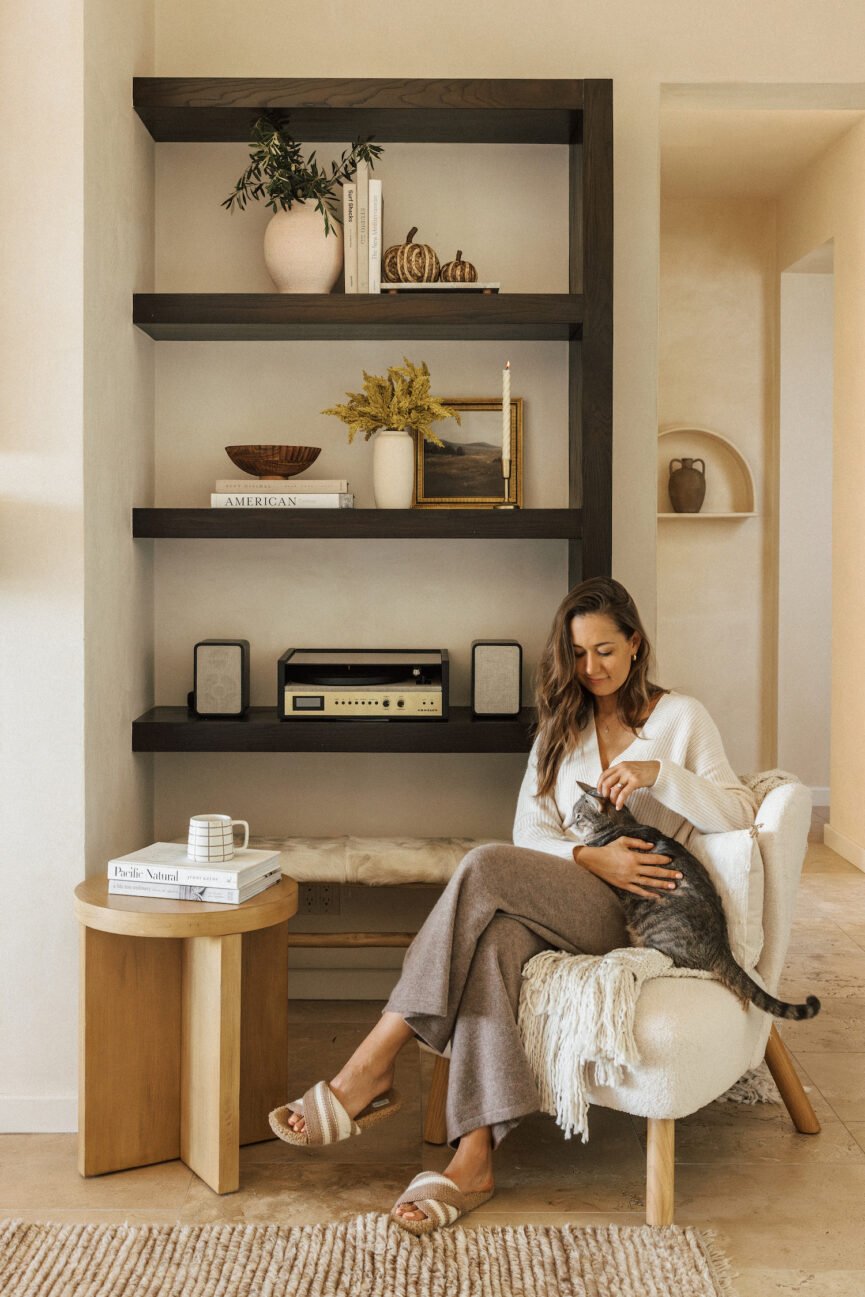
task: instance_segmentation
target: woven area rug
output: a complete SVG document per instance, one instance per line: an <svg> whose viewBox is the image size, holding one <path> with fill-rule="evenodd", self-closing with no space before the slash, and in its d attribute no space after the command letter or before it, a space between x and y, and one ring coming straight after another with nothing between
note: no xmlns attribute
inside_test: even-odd
<svg viewBox="0 0 865 1297"><path fill-rule="evenodd" d="M728 1264L705 1232L677 1227L480 1226L466 1230L458 1226L420 1239L409 1235L381 1214L368 1212L344 1223L295 1227L272 1225L85 1225L29 1224L14 1220L0 1221L0 1293L5 1297L327 1297L533 1297L732 1297Z"/></svg>

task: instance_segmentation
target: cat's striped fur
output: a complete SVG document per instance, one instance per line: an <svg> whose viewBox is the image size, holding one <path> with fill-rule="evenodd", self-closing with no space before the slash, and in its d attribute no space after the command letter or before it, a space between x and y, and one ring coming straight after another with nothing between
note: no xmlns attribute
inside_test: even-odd
<svg viewBox="0 0 865 1297"><path fill-rule="evenodd" d="M633 945L651 947L667 955L676 966L710 971L739 998L745 1008L750 1003L777 1017L800 1020L813 1017L821 1009L819 999L810 995L804 1004L787 1003L765 992L736 961L731 951L722 901L705 867L685 847L650 826L640 824L627 809L617 810L612 803L601 798L596 789L580 783L583 792L576 802L569 827L584 845L604 846L625 835L651 843L657 854L670 857L670 865L662 867L678 870L683 875L673 890L651 888L648 882L639 883L646 890L657 891L659 899L642 897L618 887L614 888L623 903L628 931Z"/></svg>

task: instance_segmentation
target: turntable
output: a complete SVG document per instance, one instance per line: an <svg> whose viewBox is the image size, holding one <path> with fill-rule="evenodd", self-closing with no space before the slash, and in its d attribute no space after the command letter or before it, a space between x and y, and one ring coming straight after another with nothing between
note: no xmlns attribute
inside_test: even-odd
<svg viewBox="0 0 865 1297"><path fill-rule="evenodd" d="M280 719L447 720L448 654L446 650L422 650L288 649L278 661L278 708Z"/></svg>

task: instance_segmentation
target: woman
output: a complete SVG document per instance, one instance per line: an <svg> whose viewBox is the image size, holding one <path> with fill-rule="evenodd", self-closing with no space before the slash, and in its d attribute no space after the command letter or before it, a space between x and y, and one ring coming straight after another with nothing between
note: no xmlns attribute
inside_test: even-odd
<svg viewBox="0 0 865 1297"><path fill-rule="evenodd" d="M391 1090L396 1054L415 1035L439 1051L452 1044L446 1115L449 1146L456 1151L443 1176L428 1172L416 1177L390 1213L402 1227L419 1234L447 1224L493 1195L492 1153L510 1129L540 1104L516 1024L522 969L528 959L547 948L599 955L628 944L620 900L610 884L645 897L658 895L646 887L675 887L679 874L645 842L627 837L599 848L576 845L567 828L579 781L594 786L620 808L627 802L637 819L686 844L695 829L703 833L745 828L754 822L755 802L728 764L717 728L699 701L658 687L649 678L651 649L633 600L616 580L594 577L571 590L558 609L537 673L538 729L519 796L512 845L493 843L468 852L407 951L401 976L377 1024L328 1086L322 1081L301 1099L271 1114L273 1129L290 1142L311 1144L347 1137L398 1108L399 1099Z"/></svg>

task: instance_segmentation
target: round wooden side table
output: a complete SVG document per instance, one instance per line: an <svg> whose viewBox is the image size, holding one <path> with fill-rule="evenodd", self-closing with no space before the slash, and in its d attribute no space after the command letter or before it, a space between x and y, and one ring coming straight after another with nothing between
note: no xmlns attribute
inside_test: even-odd
<svg viewBox="0 0 865 1297"><path fill-rule="evenodd" d="M86 1176L180 1158L217 1193L229 1193L239 1188L239 1146L272 1138L267 1113L287 1098L288 1028L288 921L297 911L297 882L288 878L238 906L176 901L109 894L106 877L93 877L77 885L73 907L81 925L79 1048L79 1172Z"/></svg>

